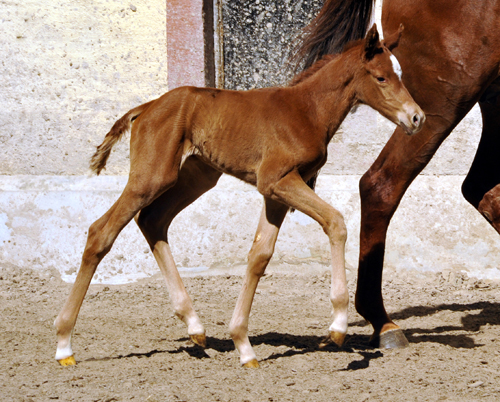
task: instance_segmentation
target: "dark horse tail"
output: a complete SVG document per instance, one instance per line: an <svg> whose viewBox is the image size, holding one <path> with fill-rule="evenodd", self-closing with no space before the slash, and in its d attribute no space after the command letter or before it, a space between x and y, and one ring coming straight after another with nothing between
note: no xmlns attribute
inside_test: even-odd
<svg viewBox="0 0 500 402"><path fill-rule="evenodd" d="M369 26L372 16L374 0L326 0L318 15L304 28L301 43L297 46L291 60L298 66L305 70L327 54L336 54L341 53L345 45L350 41L364 38ZM307 182L310 188L314 189L318 173Z"/></svg>
<svg viewBox="0 0 500 402"><path fill-rule="evenodd" d="M98 146L96 152L91 158L90 167L98 176L105 166L111 152L112 148L131 127L132 123L153 101L141 105L131 110L118 120L115 123L111 129L106 135L102 144Z"/></svg>

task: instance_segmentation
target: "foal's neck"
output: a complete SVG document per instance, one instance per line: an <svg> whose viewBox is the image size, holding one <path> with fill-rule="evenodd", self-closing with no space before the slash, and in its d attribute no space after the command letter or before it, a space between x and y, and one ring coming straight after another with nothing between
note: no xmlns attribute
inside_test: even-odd
<svg viewBox="0 0 500 402"><path fill-rule="evenodd" d="M329 142L351 109L357 102L355 88L355 79L356 71L361 67L361 58L355 49L351 49L332 60L310 77L296 86L301 95L309 103L309 107L314 109L316 118L318 124L326 128Z"/></svg>

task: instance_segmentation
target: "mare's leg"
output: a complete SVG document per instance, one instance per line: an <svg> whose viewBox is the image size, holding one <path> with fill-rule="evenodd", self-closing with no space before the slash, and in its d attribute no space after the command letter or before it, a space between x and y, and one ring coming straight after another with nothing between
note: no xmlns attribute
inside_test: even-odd
<svg viewBox="0 0 500 402"><path fill-rule="evenodd" d="M427 14L427 21L431 21L440 7L405 7L407 3L401 0L383 2L382 22L385 33L396 32L401 23L401 10L405 10L405 30L399 46L393 50L402 67L404 83L415 100L426 113L427 119L422 131L411 137L406 137L401 129L397 129L374 163L361 179L360 184L361 208L360 251L356 301L356 309L374 327L373 344L382 347L405 347L408 343L399 327L390 320L384 307L382 292L382 275L387 231L391 219L409 185L427 164L443 141L478 100L483 90L489 86L491 81L498 72L497 61L487 43L467 40L462 28L463 19L458 18L447 20L449 36L442 36L442 25L414 24ZM457 64L458 59L463 61L463 65Z"/></svg>
<svg viewBox="0 0 500 402"><path fill-rule="evenodd" d="M483 119L483 127L482 134L478 149L472 165L462 187L462 191L464 196L491 224L500 234L500 129L500 80L497 82L493 83L483 95L480 101L480 105Z"/></svg>
<svg viewBox="0 0 500 402"><path fill-rule="evenodd" d="M248 324L250 312L254 296L258 283L264 272L273 254L275 245L280 227L288 210L288 206L272 200L265 198L264 205L255 237L250 251L248 255L248 264L244 280L229 327L231 336L240 355L240 360L241 364L247 367L258 367L257 359L248 338Z"/></svg>
<svg viewBox="0 0 500 402"><path fill-rule="evenodd" d="M375 162L360 180L361 211L360 250L357 286L355 302L357 310L373 327L372 345L387 348L406 347L408 343L399 327L391 321L385 310L382 293L382 275L387 231L392 217L409 185L428 163L442 142L475 102L470 102L467 109L445 111L435 114L427 113L427 120L421 132L411 137L405 135L401 129L397 129ZM435 99L439 94L433 94ZM453 114L455 119L450 119Z"/></svg>
<svg viewBox="0 0 500 402"><path fill-rule="evenodd" d="M120 232L140 210L144 208L176 182L182 155L182 148L179 144L182 137L182 129L175 131L168 131L168 141L164 141L165 135L150 135L144 130L137 129L132 131L131 142L131 171L128 182L122 194L113 206L101 218L91 225L81 263L77 276L66 302L54 323L57 331L58 340L56 358L62 365L71 365L75 363L71 346L71 336L80 309L92 278L99 263L109 251Z"/></svg>
<svg viewBox="0 0 500 402"><path fill-rule="evenodd" d="M341 347L347 331L347 314L349 298L347 287L345 271L345 244L347 236L347 232L344 219L340 212L324 201L305 183L297 171L292 171L271 187L269 196L306 214L319 223L327 235L330 241L332 258L332 269L330 299L333 307L333 322L330 327L330 340Z"/></svg>
<svg viewBox="0 0 500 402"><path fill-rule="evenodd" d="M136 216L137 223L148 242L155 258L165 279L175 314L186 324L189 335L194 343L204 347L206 346L205 330L193 307L192 301L185 288L174 261L168 242L168 229L175 216L204 193L216 185L221 173L206 165L196 158L190 157L184 164L180 172L176 184L159 197Z"/></svg>

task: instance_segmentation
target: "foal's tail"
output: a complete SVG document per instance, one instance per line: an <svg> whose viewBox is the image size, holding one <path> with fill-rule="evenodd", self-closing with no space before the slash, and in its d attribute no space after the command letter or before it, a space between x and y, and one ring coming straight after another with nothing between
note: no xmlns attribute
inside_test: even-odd
<svg viewBox="0 0 500 402"><path fill-rule="evenodd" d="M374 0L326 0L318 15L313 19L309 25L304 28L301 44L297 46L292 59L299 65L303 61L304 63L303 68L307 68L326 54L336 54L341 52L346 44L350 41L364 38L368 30L374 8Z"/></svg>
<svg viewBox="0 0 500 402"><path fill-rule="evenodd" d="M153 101L141 105L131 110L118 120L115 123L111 129L107 134L102 144L97 147L95 154L91 157L90 167L98 176L105 166L111 152L112 147L117 143L126 132L130 130L132 123Z"/></svg>

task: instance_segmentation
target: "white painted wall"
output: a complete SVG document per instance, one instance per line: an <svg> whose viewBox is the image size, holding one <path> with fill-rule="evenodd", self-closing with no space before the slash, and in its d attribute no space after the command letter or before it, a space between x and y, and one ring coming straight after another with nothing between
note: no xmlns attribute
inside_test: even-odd
<svg viewBox="0 0 500 402"><path fill-rule="evenodd" d="M0 102L4 111L0 134L0 267L12 264L21 268L57 269L65 280L72 280L79 265L88 226L110 207L126 184L128 168L128 140L121 143L111 157L103 177L86 177L88 160L115 120L132 107L158 96L166 91L165 1L134 1L132 5L114 0L36 2L28 0L4 4L0 18L0 70L5 83L0 88ZM450 270L464 271L481 278L500 278L497 262L500 245L497 233L461 197L460 186L472 160L481 129L478 108L472 111L444 144L429 166L410 188L395 216L389 232L386 269L432 271ZM224 177L218 186L182 213L173 223L170 237L175 258L184 273L228 271L242 273L261 209L261 198L254 189L230 177ZM330 146L330 157L318 181L318 193L345 215L348 227L347 262L350 279L355 275L359 246L359 177L371 164L391 134L394 126L369 109L362 106L356 114L350 115ZM286 218L270 270L323 271L329 268L329 248L326 236L315 222L298 212ZM96 282L121 283L158 273L151 253L135 225L131 223L124 231L97 271Z"/></svg>

